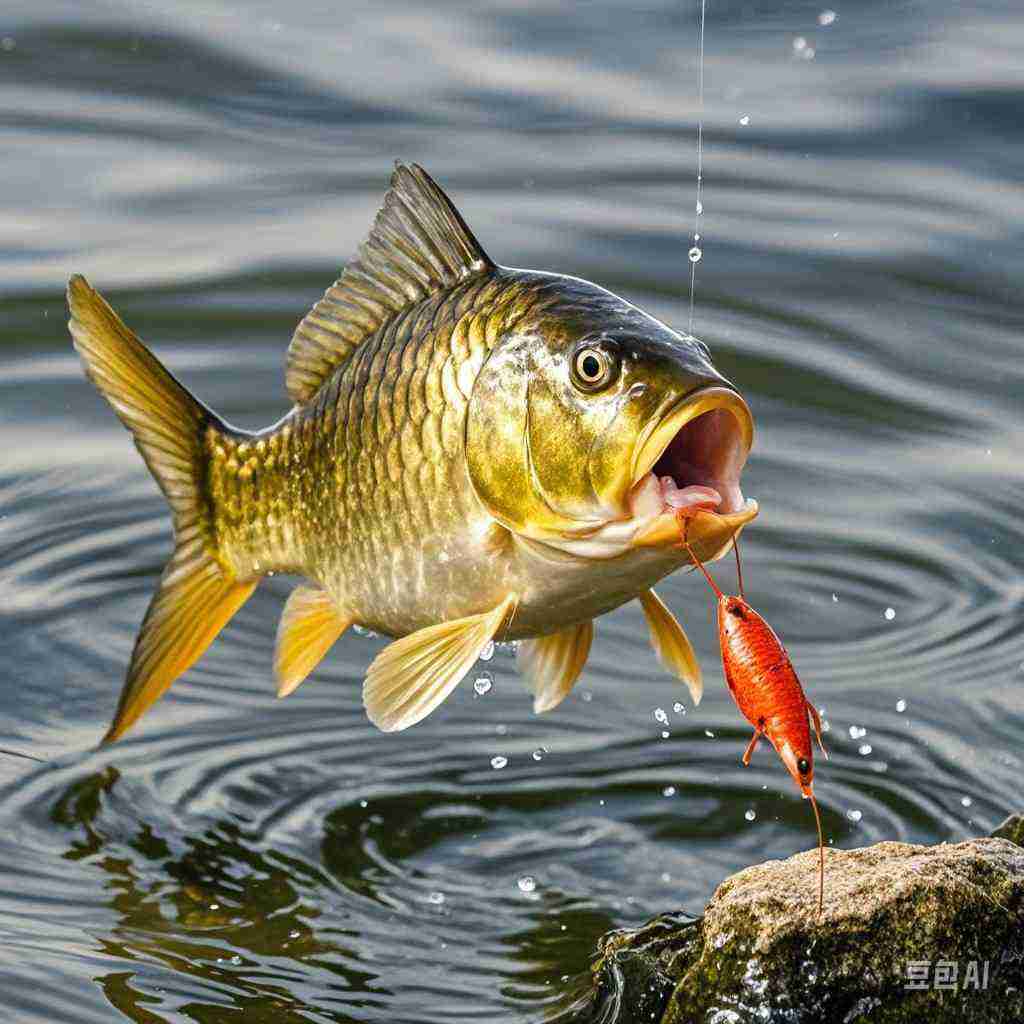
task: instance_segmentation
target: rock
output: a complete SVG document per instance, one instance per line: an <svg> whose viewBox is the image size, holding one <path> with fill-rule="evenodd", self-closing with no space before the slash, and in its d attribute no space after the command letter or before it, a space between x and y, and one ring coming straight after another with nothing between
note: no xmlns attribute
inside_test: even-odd
<svg viewBox="0 0 1024 1024"><path fill-rule="evenodd" d="M1024 1020L1024 850L1002 837L928 847L888 841L855 851L826 850L825 908L817 917L817 850L751 867L723 881L701 920L664 916L635 931L613 933L603 938L595 971L595 993L586 1015L605 1024L745 1024L750 1021L792 1024L1015 1024Z"/></svg>
<svg viewBox="0 0 1024 1024"><path fill-rule="evenodd" d="M1006 839L1020 846L1024 846L1024 815L1020 814L1009 815L991 834L993 837Z"/></svg>

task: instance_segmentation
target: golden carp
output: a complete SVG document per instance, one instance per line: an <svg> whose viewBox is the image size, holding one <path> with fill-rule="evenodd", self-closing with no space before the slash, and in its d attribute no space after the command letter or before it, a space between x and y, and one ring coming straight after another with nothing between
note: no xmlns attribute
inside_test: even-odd
<svg viewBox="0 0 1024 1024"><path fill-rule="evenodd" d="M640 599L660 659L700 700L701 673L686 635L650 587L691 559L678 543L675 511L699 506L688 541L704 561L720 557L758 508L741 494L740 475L752 443L753 421L744 400L713 367L706 347L594 284L573 277L499 267L488 258L449 199L420 167L397 165L383 206L357 257L300 323L288 349L286 386L296 406L278 423L254 434L231 427L187 392L81 276L69 282L70 331L89 375L125 425L171 506L176 545L142 624L108 740L117 739L197 660L267 572L293 573L305 578L285 604L277 636L274 668L281 697L295 689L354 622L396 639L371 662L363 688L369 718L383 730L401 730L423 719L452 691L492 640L521 640L518 658L540 712L554 707L569 693L589 654L593 619L633 599Z"/></svg>

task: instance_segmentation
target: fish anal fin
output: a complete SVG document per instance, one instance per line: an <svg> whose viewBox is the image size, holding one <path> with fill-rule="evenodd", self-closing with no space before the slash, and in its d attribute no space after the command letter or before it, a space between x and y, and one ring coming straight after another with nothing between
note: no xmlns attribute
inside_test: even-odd
<svg viewBox="0 0 1024 1024"><path fill-rule="evenodd" d="M240 582L227 575L213 559L200 553L179 548L167 565L139 632L115 717L103 741L108 743L118 739L159 699L173 682L199 659L217 635L253 592L259 580Z"/></svg>
<svg viewBox="0 0 1024 1024"><path fill-rule="evenodd" d="M551 710L560 704L570 692L582 670L589 654L593 635L592 622L587 621L558 633L521 641L517 658L517 665L534 697L534 712L538 714Z"/></svg>
<svg viewBox="0 0 1024 1024"><path fill-rule="evenodd" d="M284 697L294 691L313 670L352 622L351 617L341 611L331 596L322 588L303 584L294 589L284 607L278 628L275 647L274 665L278 697Z"/></svg>
<svg viewBox="0 0 1024 1024"><path fill-rule="evenodd" d="M309 400L336 369L348 360L358 346L399 312L433 293L495 268L448 197L420 166L396 164L390 187L369 236L360 247L357 256L299 324L289 345L285 385L292 400L301 403Z"/></svg>
<svg viewBox="0 0 1024 1024"><path fill-rule="evenodd" d="M496 637L513 615L517 600L514 595L510 595L490 611L424 628L393 642L381 651L369 667L363 689L364 705L369 719L384 732L400 731L419 722L440 705L471 668L488 643Z"/></svg>
<svg viewBox="0 0 1024 1024"><path fill-rule="evenodd" d="M677 620L653 590L648 590L638 595L650 632L650 641L660 661L667 670L686 684L695 705L700 703L703 691L702 672L693 648L685 632Z"/></svg>

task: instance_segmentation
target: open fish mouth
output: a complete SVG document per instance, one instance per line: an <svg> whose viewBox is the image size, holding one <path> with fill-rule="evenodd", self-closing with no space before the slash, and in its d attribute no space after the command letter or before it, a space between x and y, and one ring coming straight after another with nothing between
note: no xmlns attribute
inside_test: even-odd
<svg viewBox="0 0 1024 1024"><path fill-rule="evenodd" d="M712 386L688 395L656 418L641 437L633 458L630 514L639 527L634 543L644 546L678 543L679 533L676 514L683 509L693 516L688 535L703 557L714 558L725 552L737 531L758 514L757 502L743 497L741 475L753 442L753 419L744 399L729 387Z"/></svg>

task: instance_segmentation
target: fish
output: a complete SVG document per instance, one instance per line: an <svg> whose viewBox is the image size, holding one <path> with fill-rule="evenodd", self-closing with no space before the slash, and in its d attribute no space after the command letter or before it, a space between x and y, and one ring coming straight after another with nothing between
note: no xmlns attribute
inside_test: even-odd
<svg viewBox="0 0 1024 1024"><path fill-rule="evenodd" d="M422 720L445 700L491 643L518 640L517 662L538 713L552 710L569 694L589 656L595 618L638 599L658 658L700 701L701 670L685 631L652 587L691 560L676 542L675 510L695 501L710 509L690 541L705 561L720 557L759 508L742 494L740 478L753 442L753 417L738 389L715 369L706 344L671 327L596 284L567 275L503 267L491 261L449 197L420 166L399 162L368 236L341 274L298 324L286 353L285 388L293 406L280 421L260 431L234 428L186 390L80 274L68 284L69 329L86 373L120 418L170 506L175 544L140 627L106 743L120 738L203 653L268 573L301 577L285 604L275 638L274 669L279 697L295 691L348 628L359 625L391 639L366 669L362 695L367 716L381 731L400 731Z"/></svg>

